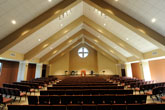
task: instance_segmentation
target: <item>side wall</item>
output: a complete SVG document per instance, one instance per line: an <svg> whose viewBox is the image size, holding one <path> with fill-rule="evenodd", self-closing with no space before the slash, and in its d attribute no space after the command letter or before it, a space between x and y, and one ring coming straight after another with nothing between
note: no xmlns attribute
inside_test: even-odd
<svg viewBox="0 0 165 110"><path fill-rule="evenodd" d="M165 59L161 59L163 60L157 60L149 61L150 70L151 74L151 79L154 80L158 81L159 82L165 82Z"/></svg>
<svg viewBox="0 0 165 110"><path fill-rule="evenodd" d="M2 64L2 69L0 77L0 85L1 87L3 83L11 83L17 81L17 76L18 72L19 64L18 62L9 61L5 61L1 60L0 61Z"/></svg>
<svg viewBox="0 0 165 110"><path fill-rule="evenodd" d="M133 77L135 77L139 79L143 79L142 72L140 66L140 64L138 63L132 63L131 65L132 69L132 73Z"/></svg>

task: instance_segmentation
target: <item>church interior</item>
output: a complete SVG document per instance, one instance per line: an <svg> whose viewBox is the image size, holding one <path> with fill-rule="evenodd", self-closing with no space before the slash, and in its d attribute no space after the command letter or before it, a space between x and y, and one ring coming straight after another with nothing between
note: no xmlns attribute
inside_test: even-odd
<svg viewBox="0 0 165 110"><path fill-rule="evenodd" d="M165 18L165 0L0 0L0 110L162 110L165 106Z"/></svg>

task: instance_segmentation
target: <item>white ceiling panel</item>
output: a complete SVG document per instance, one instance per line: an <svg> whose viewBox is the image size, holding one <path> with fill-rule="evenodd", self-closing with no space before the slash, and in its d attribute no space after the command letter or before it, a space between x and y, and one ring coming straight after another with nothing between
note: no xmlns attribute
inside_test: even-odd
<svg viewBox="0 0 165 110"><path fill-rule="evenodd" d="M67 45L55 54L53 55L49 58L48 57L48 61L49 61L59 54L61 53L70 46L74 43L81 38L83 37L79 37L75 39L68 45ZM80 44L82 42L78 43L78 44L74 46L74 48Z"/></svg>
<svg viewBox="0 0 165 110"><path fill-rule="evenodd" d="M165 36L165 7L165 0L118 0L118 2L115 2L115 0L104 0L108 3L123 11L124 12L137 20L149 27L156 31L164 36ZM156 22L154 23L151 22L154 17L156 20Z"/></svg>
<svg viewBox="0 0 165 110"><path fill-rule="evenodd" d="M86 25L84 25L84 29L91 33L97 37L99 38L97 39L99 39L108 45L112 48L119 52L120 53L124 56L127 57L131 57L132 55L132 54L128 52L113 42L108 39L102 35L98 33L98 32Z"/></svg>
<svg viewBox="0 0 165 110"><path fill-rule="evenodd" d="M20 42L10 49L10 50L18 52L24 54L26 53L38 45L42 42L47 39L51 36L55 34L55 33L59 31L63 28L68 25L72 22L78 18L83 15L83 5L84 4L80 3L79 4L72 8L71 10L71 14L64 16L65 17L60 19L58 18L57 18L52 21L43 27L41 28L37 31L26 38L22 41ZM39 38L42 41L38 41Z"/></svg>
<svg viewBox="0 0 165 110"><path fill-rule="evenodd" d="M138 35L134 32L130 30L123 25L114 20L107 16L103 14L102 16L101 12L95 9L91 6L85 3L84 4L84 15L91 19L92 20L96 23L100 25L110 32L117 36L118 37L132 46L141 52L146 52L157 49L159 48L150 42L146 40L142 37Z"/></svg>
<svg viewBox="0 0 165 110"><path fill-rule="evenodd" d="M24 25L44 12L57 4L63 0L52 0L52 2L48 2L48 0L0 0L0 40L7 36L8 35ZM15 20L16 21L16 25L13 25L11 22L11 20Z"/></svg>
<svg viewBox="0 0 165 110"><path fill-rule="evenodd" d="M53 43L53 44L46 48L37 55L34 57L39 58L40 58L49 52L53 49L55 48L68 39L82 29L82 23L81 25L77 27L73 30L69 32L64 36L62 37L57 41Z"/></svg>
<svg viewBox="0 0 165 110"><path fill-rule="evenodd" d="M108 54L114 58L116 59L120 59L118 57L109 52L104 48L99 45L98 45L94 42L93 41L93 40L88 37L85 38L87 39L93 43L97 45L98 49L99 48L104 52ZM94 46L93 46L90 44L86 42L85 41L86 44L94 49L95 49ZM102 52L102 54L103 54L103 53Z"/></svg>

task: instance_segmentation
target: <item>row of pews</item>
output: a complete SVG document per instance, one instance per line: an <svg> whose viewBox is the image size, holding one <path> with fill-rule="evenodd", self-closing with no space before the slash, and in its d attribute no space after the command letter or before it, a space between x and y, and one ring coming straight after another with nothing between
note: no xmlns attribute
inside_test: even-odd
<svg viewBox="0 0 165 110"><path fill-rule="evenodd" d="M56 81L56 84L53 84L52 87L47 87L47 90L41 90L40 92L40 96L28 96L28 105L8 105L8 110L161 110L164 106L165 108L165 104L156 104L154 103L150 104L146 104L147 95L146 94L134 95L133 92L134 89L126 89L124 88L130 84L130 83L134 81L138 81L138 79L129 79L118 77L112 77L108 80L98 76L94 76L96 77L68 77L64 79L61 81ZM125 81L128 80L130 81Z"/></svg>
<svg viewBox="0 0 165 110"><path fill-rule="evenodd" d="M34 92L35 94L35 91L47 86L48 85L57 79L58 78L52 77L49 77L45 78L38 78L28 81L14 82L10 84L3 84L3 87L0 87L0 104L4 104L5 105L9 103L11 103L15 101L16 101L17 97L19 97L19 102L20 102L22 97L26 97L24 98L26 99L28 93L32 94L30 93Z"/></svg>

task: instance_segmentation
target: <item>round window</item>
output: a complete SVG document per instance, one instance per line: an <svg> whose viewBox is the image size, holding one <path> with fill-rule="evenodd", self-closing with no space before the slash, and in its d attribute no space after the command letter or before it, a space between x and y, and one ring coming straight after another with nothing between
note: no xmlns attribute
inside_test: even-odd
<svg viewBox="0 0 165 110"><path fill-rule="evenodd" d="M78 51L78 55L82 58L83 58L87 57L89 53L87 48L83 47L81 47Z"/></svg>

